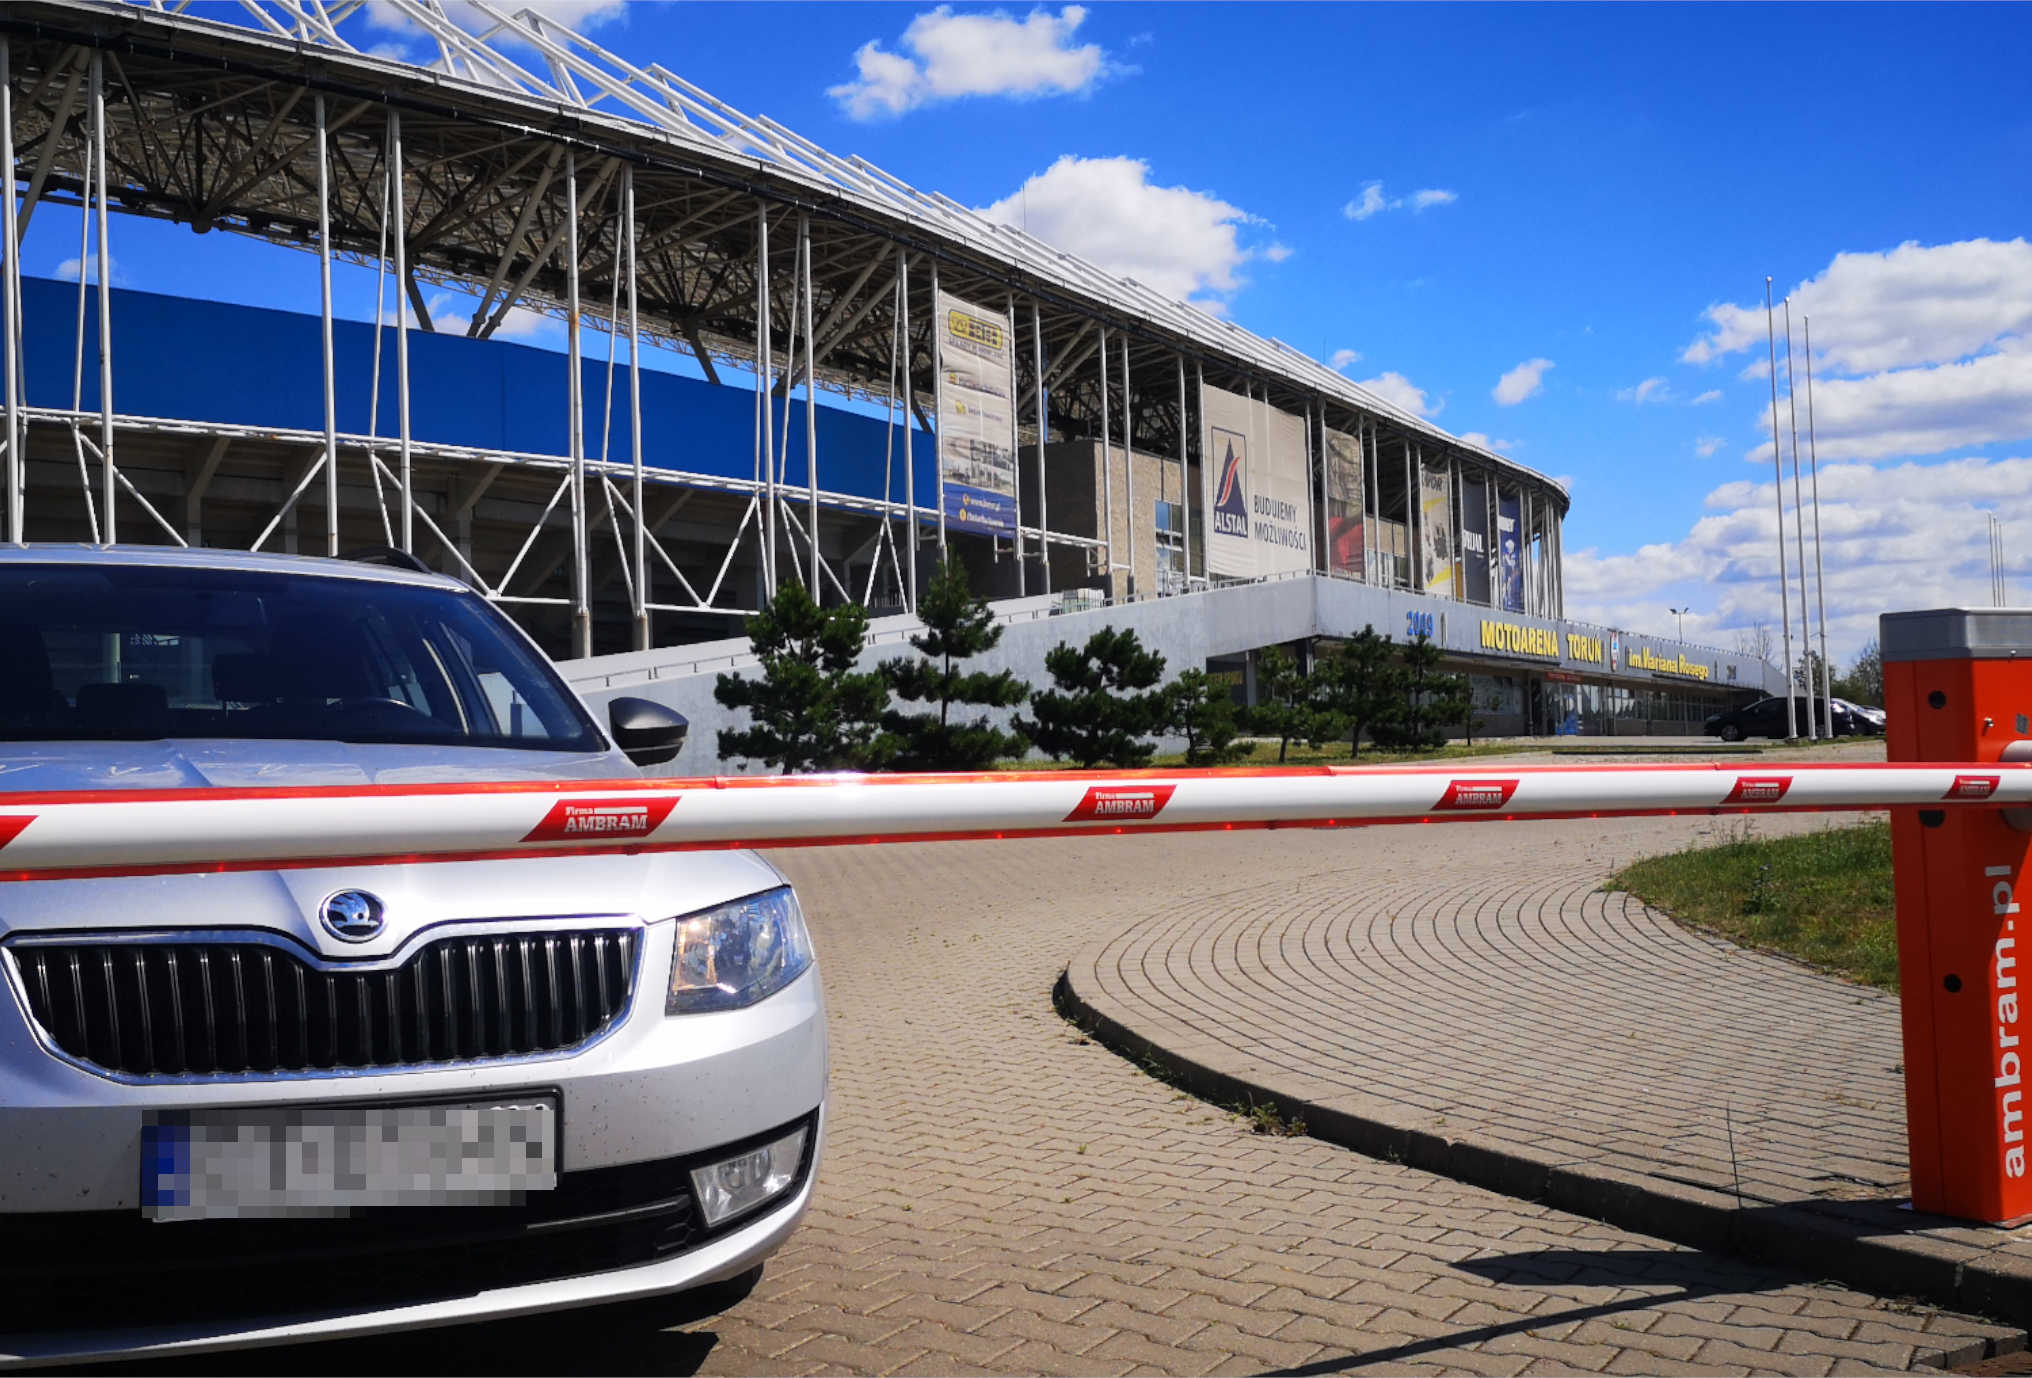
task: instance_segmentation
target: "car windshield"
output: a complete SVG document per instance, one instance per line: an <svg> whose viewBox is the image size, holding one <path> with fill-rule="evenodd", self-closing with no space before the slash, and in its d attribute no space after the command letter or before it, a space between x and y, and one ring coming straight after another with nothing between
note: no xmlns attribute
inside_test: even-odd
<svg viewBox="0 0 2032 1378"><path fill-rule="evenodd" d="M586 751L604 745L594 725L545 662L474 596L442 588L346 577L167 566L100 567L21 563L0 568L0 740L288 739Z"/></svg>

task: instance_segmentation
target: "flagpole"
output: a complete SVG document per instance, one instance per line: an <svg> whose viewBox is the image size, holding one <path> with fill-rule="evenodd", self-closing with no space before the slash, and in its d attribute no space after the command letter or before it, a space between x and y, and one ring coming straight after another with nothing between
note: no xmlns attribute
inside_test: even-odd
<svg viewBox="0 0 2032 1378"><path fill-rule="evenodd" d="M1767 333L1770 368L1771 402L1771 426L1773 443L1774 491L1778 517L1777 540L1780 580L1781 621L1783 630L1784 686L1788 740L1798 737L1793 686L1793 668L1789 614L1789 578L1784 547L1783 473L1777 414L1775 334L1775 322L1772 309L1771 278L1766 277Z"/></svg>
<svg viewBox="0 0 2032 1378"><path fill-rule="evenodd" d="M1802 498L1800 467L1798 460L1796 398L1792 359L1789 296L1784 301L1784 312L1787 323L1787 344L1786 359L1788 384L1786 398L1791 420L1792 472L1794 492L1795 537L1799 568L1801 615L1801 666L1804 671L1804 695L1807 713L1807 736L1810 741L1820 737L1820 719L1815 709L1815 691L1812 661L1812 625L1808 610L1808 583L1804 550L1805 506ZM1832 736L1832 716L1830 712L1827 722L1828 735Z"/></svg>
<svg viewBox="0 0 2032 1378"><path fill-rule="evenodd" d="M1819 617L1823 699L1830 705L1829 715L1830 731L1832 726L1831 666L1828 659L1826 611L1817 469L1817 447L1815 434L1813 394L1813 376L1810 331L1810 315L1803 316L1803 322L1809 417L1809 456L1814 524L1815 578Z"/></svg>

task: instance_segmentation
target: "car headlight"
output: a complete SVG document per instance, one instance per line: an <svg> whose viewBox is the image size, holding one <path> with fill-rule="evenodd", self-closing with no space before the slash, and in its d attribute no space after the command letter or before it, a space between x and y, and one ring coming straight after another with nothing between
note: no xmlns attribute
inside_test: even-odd
<svg viewBox="0 0 2032 1378"><path fill-rule="evenodd" d="M787 886L676 919L673 957L666 999L667 1016L736 1009L749 1006L784 988L810 967L813 959L811 942L793 891Z"/></svg>

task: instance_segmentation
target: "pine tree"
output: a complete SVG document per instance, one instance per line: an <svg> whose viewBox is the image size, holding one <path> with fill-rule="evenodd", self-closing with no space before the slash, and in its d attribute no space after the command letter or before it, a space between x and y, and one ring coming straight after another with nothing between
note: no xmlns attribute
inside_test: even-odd
<svg viewBox="0 0 2032 1378"><path fill-rule="evenodd" d="M1187 765L1217 765L1232 761L1247 752L1247 746L1234 743L1239 729L1230 691L1224 683L1213 681L1205 670L1195 668L1183 672L1166 690L1168 727L1188 741L1185 756Z"/></svg>
<svg viewBox="0 0 2032 1378"><path fill-rule="evenodd" d="M1011 672L961 672L954 664L992 649L1003 636L985 602L971 595L964 566L943 560L921 597L918 611L926 629L909 640L923 658L885 660L879 671L892 692L902 700L936 705L932 712L910 713L892 710L883 717L884 730L898 743L891 765L901 771L979 770L1001 759L1021 755L1028 744L1019 733L997 729L986 714L954 721L953 706L1007 708L1022 704L1031 690Z"/></svg>
<svg viewBox="0 0 2032 1378"><path fill-rule="evenodd" d="M1261 699L1246 712L1246 725L1255 735L1276 737L1279 742L1278 764L1285 764L1290 742L1295 739L1310 740L1320 733L1315 721L1318 715L1313 699L1317 688L1283 647L1271 646L1258 655L1256 681Z"/></svg>
<svg viewBox="0 0 2032 1378"><path fill-rule="evenodd" d="M1403 713L1398 669L1392 662L1392 643L1367 625L1320 665L1314 677L1320 684L1320 705L1351 743L1351 756L1358 757L1364 731L1377 738L1388 733Z"/></svg>
<svg viewBox="0 0 2032 1378"><path fill-rule="evenodd" d="M878 768L895 746L879 728L889 695L881 674L853 669L866 641L867 613L856 604L821 608L801 585L791 581L745 624L753 651L760 661L760 677L721 673L715 684L715 698L723 707L747 709L751 727L720 730L719 755L757 760L790 772Z"/></svg>
<svg viewBox="0 0 2032 1378"><path fill-rule="evenodd" d="M1055 759L1070 758L1084 768L1100 765L1136 766L1147 764L1155 748L1147 736L1161 727L1166 715L1166 694L1152 689L1162 678L1164 657L1143 649L1133 631L1106 627L1095 633L1082 649L1061 643L1045 656L1045 664L1056 688L1032 694L1033 720L1018 720L1017 726L1037 747Z"/></svg>
<svg viewBox="0 0 2032 1378"><path fill-rule="evenodd" d="M1451 695L1453 677L1437 670L1444 652L1423 632L1404 644L1397 676L1400 698L1398 718L1388 727L1372 732L1379 744L1420 750L1444 745L1448 736L1442 723L1459 720Z"/></svg>

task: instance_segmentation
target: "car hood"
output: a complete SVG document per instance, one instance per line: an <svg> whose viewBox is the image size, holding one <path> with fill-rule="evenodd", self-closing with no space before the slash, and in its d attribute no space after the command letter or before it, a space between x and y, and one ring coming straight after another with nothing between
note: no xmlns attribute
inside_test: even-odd
<svg viewBox="0 0 2032 1378"><path fill-rule="evenodd" d="M446 924L611 915L654 921L707 908L784 883L779 872L751 851L709 851L693 853L598 854L454 862L367 864L216 874L36 881L0 885L0 935L67 930L261 930L284 934L327 958L369 958L397 953L427 929ZM618 753L597 754L289 741L182 741L0 744L0 791L339 785L635 777L639 772ZM358 888L383 901L388 926L372 943L344 943L326 931L317 918L324 900L338 890Z"/></svg>
<svg viewBox="0 0 2032 1378"><path fill-rule="evenodd" d="M296 740L178 739L174 740L0 743L0 792L135 789L294 787L532 780L614 779L639 774L619 752L594 753Z"/></svg>

